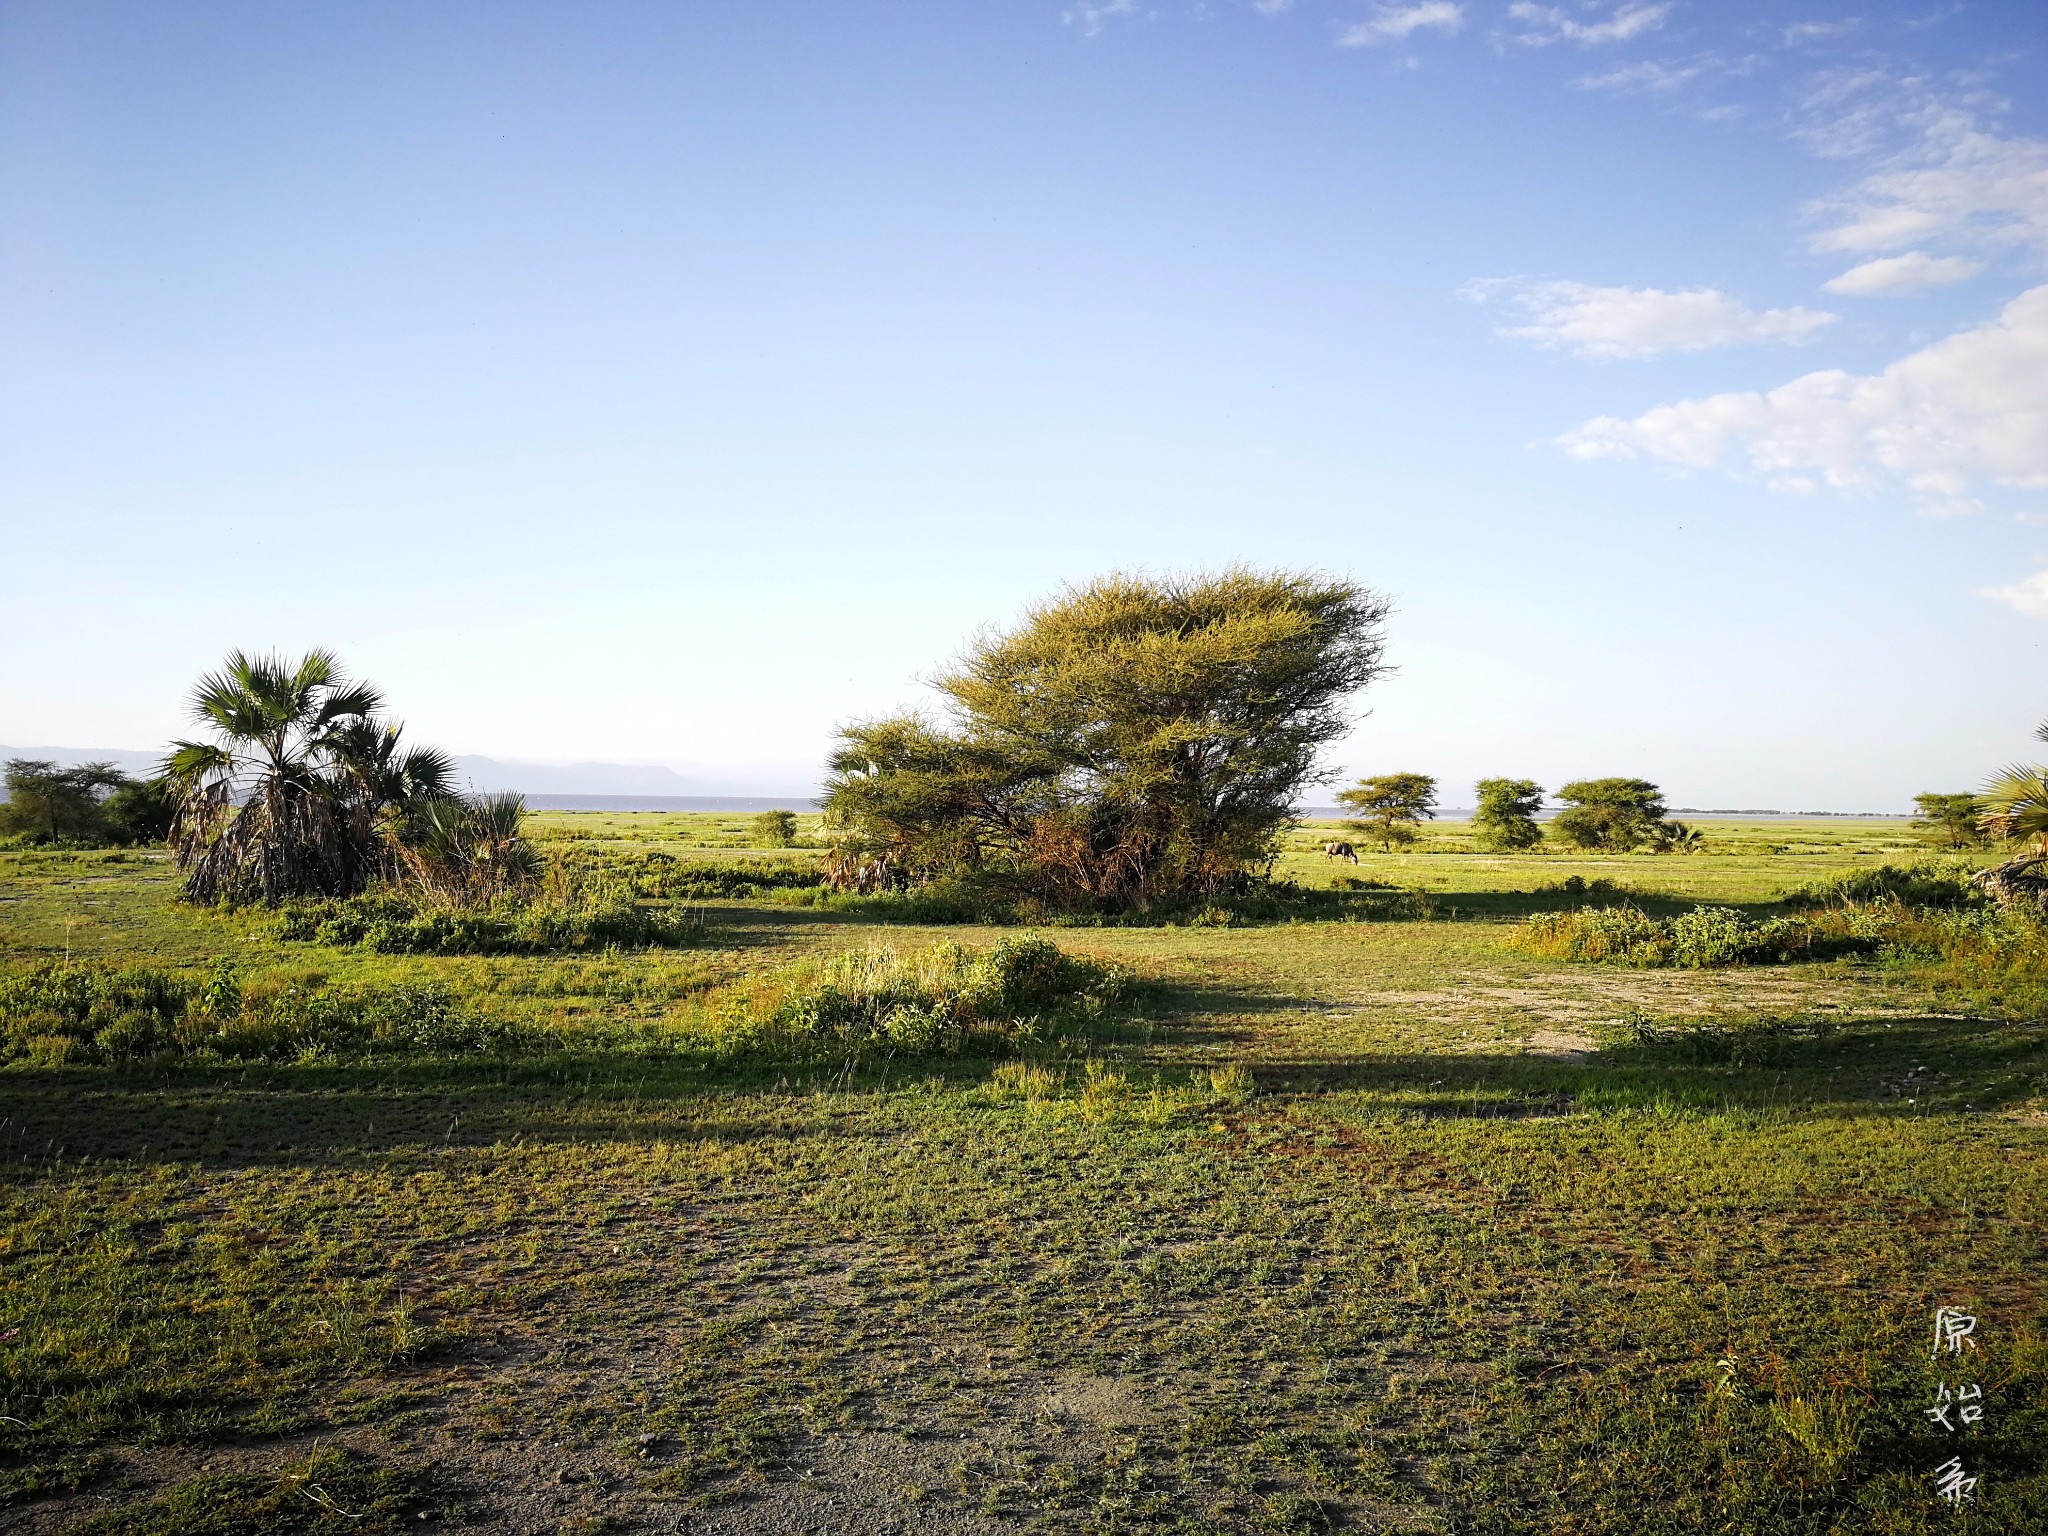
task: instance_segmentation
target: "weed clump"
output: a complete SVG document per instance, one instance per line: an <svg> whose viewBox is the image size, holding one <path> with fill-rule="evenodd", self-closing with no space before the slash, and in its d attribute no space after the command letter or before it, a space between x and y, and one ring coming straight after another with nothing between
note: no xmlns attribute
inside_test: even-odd
<svg viewBox="0 0 2048 1536"><path fill-rule="evenodd" d="M860 1056L877 1053L954 1054L976 1049L1005 1048L1047 1037L1064 1025L1095 1019L1131 994L1133 979L1123 968L1069 955L1047 938L1029 934L1006 938L980 954L950 942L910 953L885 945L839 955L818 964L729 989L709 1002L701 1023L708 1042L718 1054L793 1059Z"/></svg>
<svg viewBox="0 0 2048 1536"><path fill-rule="evenodd" d="M423 904L410 895L386 890L340 900L305 899L284 903L272 925L274 935L285 940L361 948L384 954L528 954L620 948L681 947L700 942L707 934L701 913L690 909L641 907L623 887L611 886L563 900L504 898L483 905L446 907Z"/></svg>
<svg viewBox="0 0 2048 1536"><path fill-rule="evenodd" d="M98 1065L157 1059L288 1061L371 1053L461 1053L518 1047L527 1041L518 1027L481 1017L457 1003L447 988L429 983L335 988L317 982L263 989L243 987L225 960L204 983L145 969L117 969L88 963L19 967L0 973L0 1062L32 1066Z"/></svg>
<svg viewBox="0 0 2048 1536"><path fill-rule="evenodd" d="M1900 867L1889 864L1855 870L1802 885L1787 895L1785 905L1798 911L1888 901L1916 908L1957 909L1986 906L1986 897L1972 880L1978 866L1956 860L1935 860Z"/></svg>
<svg viewBox="0 0 2048 1536"><path fill-rule="evenodd" d="M1862 909L1811 917L1793 916L1754 920L1731 908L1702 906L1669 918L1655 918L1630 905L1535 914L1516 932L1515 943L1526 952L1583 963L1613 963L1645 968L1703 969L1742 964L1763 964L1873 954L1883 949L1888 938L1886 914Z"/></svg>

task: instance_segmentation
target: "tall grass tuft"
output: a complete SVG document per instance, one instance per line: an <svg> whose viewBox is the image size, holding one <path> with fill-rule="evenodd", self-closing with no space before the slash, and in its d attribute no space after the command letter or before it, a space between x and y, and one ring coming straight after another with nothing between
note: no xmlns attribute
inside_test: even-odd
<svg viewBox="0 0 2048 1536"><path fill-rule="evenodd" d="M792 1059L859 1056L878 1053L952 1054L977 1049L1004 1049L1051 1034L1064 1025L1098 1018L1131 990L1127 971L1067 954L1041 935L1007 937L983 953L948 943L910 952L884 945L847 953L791 972L730 988L707 1004L699 1022L707 1044L720 1054Z"/></svg>

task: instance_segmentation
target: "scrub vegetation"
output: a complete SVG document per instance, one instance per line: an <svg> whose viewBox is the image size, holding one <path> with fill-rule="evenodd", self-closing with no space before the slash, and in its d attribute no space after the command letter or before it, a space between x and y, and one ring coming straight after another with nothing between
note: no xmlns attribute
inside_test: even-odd
<svg viewBox="0 0 2048 1536"><path fill-rule="evenodd" d="M388 947L336 921L364 903L195 908L165 855L28 848L0 855L5 1183L0 1448L8 1523L43 1530L624 1529L1947 1531L1929 1473L1956 1452L1983 1478L1970 1530L2029 1532L2048 1512L2048 1321L2042 1302L2048 1101L2041 952L1954 860L1929 861L1904 823L1716 823L1705 854L1493 853L1461 822L1332 874L1314 823L1284 834L1276 875L1353 913L1020 931L806 905L823 851L762 851L747 817L531 816L533 847L653 914L688 914L690 941ZM1943 1371L1926 1346L1935 1306L1974 1311L1987 1416L1957 1439L1924 1418ZM1526 936L1598 917L1657 934L1668 954L1572 957ZM1791 924L1856 942L1752 954L1757 935Z"/></svg>
<svg viewBox="0 0 2048 1536"><path fill-rule="evenodd" d="M2048 786L2018 766L1972 797L1971 820L1672 822L1657 785L1624 776L1570 782L1550 823L1534 781L1484 780L1474 823L1441 818L1425 775L1383 774L1344 796L1353 822L1294 817L1343 695L1378 670L1381 603L1347 584L1237 572L1212 580L1081 588L973 649L943 684L957 714L849 728L822 813L535 815L514 799L463 798L330 657L233 659L195 700L210 732L172 755L168 849L38 835L0 849L0 1525L35 1532L560 1531L1738 1533L2031 1533L2048 1527L2048 947L2040 905ZM1960 1514L1937 1498L1937 1468L1954 1459L1978 1484ZM1936 1312L1972 1319L1967 1348L1943 1351Z"/></svg>

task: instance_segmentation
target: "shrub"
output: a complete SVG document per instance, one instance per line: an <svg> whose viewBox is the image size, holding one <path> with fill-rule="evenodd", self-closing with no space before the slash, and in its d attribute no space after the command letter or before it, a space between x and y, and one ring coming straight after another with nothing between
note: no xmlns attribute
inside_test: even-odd
<svg viewBox="0 0 2048 1536"><path fill-rule="evenodd" d="M1912 963L1932 960L1982 971L2034 970L2048 979L2048 929L2023 913L1986 907L1913 909L1891 899L1755 920L1728 908L1699 907L1668 920L1655 919L1632 908L1579 909L1530 917L1515 934L1514 943L1528 952L1580 962L1701 968L1750 963L1778 963L1862 955Z"/></svg>
<svg viewBox="0 0 2048 1536"><path fill-rule="evenodd" d="M1887 901L1913 907L1956 908L1984 905L1986 899L1972 881L1975 866L1953 861L1928 861L1900 867L1889 864L1855 870L1799 886L1784 899L1788 908L1803 909Z"/></svg>
<svg viewBox="0 0 2048 1536"><path fill-rule="evenodd" d="M600 881L616 884L642 900L725 900L757 898L774 893L825 889L824 872L814 863L785 859L684 860L660 851L592 854L579 850L563 860L562 877L572 885Z"/></svg>
<svg viewBox="0 0 2048 1536"><path fill-rule="evenodd" d="M163 1058L288 1060L365 1053L455 1053L519 1047L528 1039L518 1027L480 1017L458 1004L446 988L427 984L341 988L294 984L268 992L244 991L228 962L220 962L206 984L153 971L78 964L19 967L0 973L0 1060L38 1065L83 1065Z"/></svg>
<svg viewBox="0 0 2048 1536"><path fill-rule="evenodd" d="M622 887L590 889L567 901L505 899L475 907L423 907L409 894L386 891L340 900L300 900L283 904L272 927L276 935L287 940L363 948L386 954L528 954L613 948L681 947L701 941L706 933L700 914L685 909L640 907Z"/></svg>
<svg viewBox="0 0 2048 1536"><path fill-rule="evenodd" d="M1670 950L1670 935L1664 926L1632 906L1607 908L1583 908L1557 913L1542 913L1531 916L1516 934L1517 945L1531 953L1578 962L1616 962L1639 965L1666 964Z"/></svg>
<svg viewBox="0 0 2048 1536"><path fill-rule="evenodd" d="M846 953L780 977L729 989L708 1005L703 1022L710 1045L721 1054L790 1058L855 1057L879 1051L949 1054L975 1049L1002 1048L1044 1037L1062 1024L1097 1017L1128 994L1132 981L1123 969L1073 957L1042 936L1028 934L1006 938L979 954L950 943L908 953L887 945Z"/></svg>
<svg viewBox="0 0 2048 1536"><path fill-rule="evenodd" d="M787 848L795 843L797 828L797 819L794 813L785 809L764 811L754 817L752 823L754 839L760 846L772 848Z"/></svg>

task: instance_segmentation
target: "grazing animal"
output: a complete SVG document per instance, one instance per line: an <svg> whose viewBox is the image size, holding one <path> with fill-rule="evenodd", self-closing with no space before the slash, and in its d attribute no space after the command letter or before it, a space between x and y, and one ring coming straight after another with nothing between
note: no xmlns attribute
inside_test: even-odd
<svg viewBox="0 0 2048 1536"><path fill-rule="evenodd" d="M1322 851L1326 859L1344 859L1356 865L1358 860L1355 850L1350 843L1343 841L1332 841L1324 843Z"/></svg>

